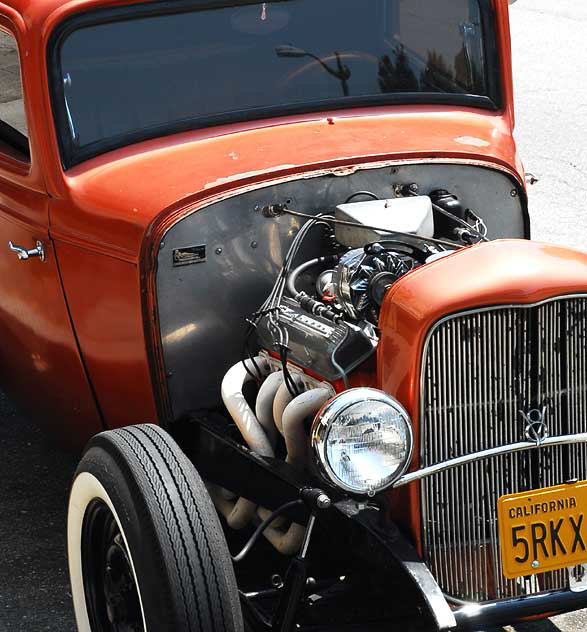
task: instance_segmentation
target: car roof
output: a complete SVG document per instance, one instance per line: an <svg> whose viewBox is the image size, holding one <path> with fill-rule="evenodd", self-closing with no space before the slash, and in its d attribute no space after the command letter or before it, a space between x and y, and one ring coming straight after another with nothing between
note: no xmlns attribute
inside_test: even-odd
<svg viewBox="0 0 587 632"><path fill-rule="evenodd" d="M22 0L2 0L2 6L7 7L6 12L21 17L31 32L46 32L46 27L51 28L59 21L69 15L94 9L145 3L145 0Z"/></svg>
<svg viewBox="0 0 587 632"><path fill-rule="evenodd" d="M22 15L48 14L59 8L69 5L76 5L83 10L84 5L107 6L130 4L128 0L113 1L103 0L99 1L93 0L2 0L4 5L12 8Z"/></svg>

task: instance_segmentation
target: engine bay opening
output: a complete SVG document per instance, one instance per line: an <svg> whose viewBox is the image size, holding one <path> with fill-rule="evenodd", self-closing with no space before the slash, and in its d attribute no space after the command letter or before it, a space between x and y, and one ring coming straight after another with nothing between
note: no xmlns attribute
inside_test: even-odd
<svg viewBox="0 0 587 632"><path fill-rule="evenodd" d="M379 313L387 291L403 277L467 245L489 239L529 237L524 194L511 195L518 186L506 172L480 165L441 162L354 169L330 175L322 174L245 191L190 213L169 228L157 256L156 288L158 318L170 421L199 409L221 406L219 386L228 369L243 357L253 357L263 348L279 358L280 336L287 336L288 360L325 380L341 381L369 361L377 345ZM279 327L275 326L277 310L280 314Z"/></svg>

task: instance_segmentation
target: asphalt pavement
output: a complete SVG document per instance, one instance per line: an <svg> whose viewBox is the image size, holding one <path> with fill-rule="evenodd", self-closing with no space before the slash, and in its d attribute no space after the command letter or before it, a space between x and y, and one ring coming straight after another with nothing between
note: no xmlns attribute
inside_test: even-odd
<svg viewBox="0 0 587 632"><path fill-rule="evenodd" d="M530 207L534 238L587 250L587 3L577 0L520 0L512 8L512 26L517 118L516 136L527 170L540 177L540 182L530 189ZM67 492L77 458L61 451L30 421L18 413L0 392L0 632L73 631L75 627L71 608L65 548L65 529ZM587 612L580 612L506 629L522 632L581 632L587 629Z"/></svg>
<svg viewBox="0 0 587 632"><path fill-rule="evenodd" d="M4 395L0 392L0 632L73 632L75 629L67 570L66 549L66 510L68 489L76 464L76 457L65 453L51 444L49 438L25 417L17 413Z"/></svg>

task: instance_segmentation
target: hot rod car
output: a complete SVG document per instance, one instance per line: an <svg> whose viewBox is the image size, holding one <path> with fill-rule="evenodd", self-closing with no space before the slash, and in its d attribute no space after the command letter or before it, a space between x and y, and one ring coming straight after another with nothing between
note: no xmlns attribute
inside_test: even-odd
<svg viewBox="0 0 587 632"><path fill-rule="evenodd" d="M508 6L507 0L117 0L6 0L0 7L3 94L0 115L0 374L3 389L70 447L85 448L71 488L68 519L69 566L77 626L83 631L299 631L451 630L507 623L587 606L587 254L530 240L525 173L513 141L514 118Z"/></svg>

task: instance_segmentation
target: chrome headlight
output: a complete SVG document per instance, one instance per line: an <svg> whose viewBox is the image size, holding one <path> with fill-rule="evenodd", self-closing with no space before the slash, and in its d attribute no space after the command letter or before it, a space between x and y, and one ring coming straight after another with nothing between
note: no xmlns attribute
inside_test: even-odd
<svg viewBox="0 0 587 632"><path fill-rule="evenodd" d="M413 448L413 438L411 421L407 412L394 398L378 390L367 388L357 388L346 391L330 400L315 418L312 429L312 446L322 473L336 485L349 492L372 496L388 487L403 474L409 465Z"/></svg>

